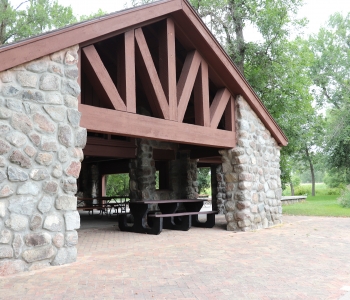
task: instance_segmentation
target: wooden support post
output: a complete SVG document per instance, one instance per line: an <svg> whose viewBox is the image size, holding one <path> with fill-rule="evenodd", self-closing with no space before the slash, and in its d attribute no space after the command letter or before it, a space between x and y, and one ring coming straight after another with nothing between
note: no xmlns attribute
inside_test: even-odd
<svg viewBox="0 0 350 300"><path fill-rule="evenodd" d="M210 108L211 127L213 128L217 128L225 110L228 102L231 96L230 92L225 88L223 88L217 92Z"/></svg>
<svg viewBox="0 0 350 300"><path fill-rule="evenodd" d="M198 71L201 61L201 57L196 50L189 53L186 58L179 80L177 85L178 107L178 122L183 122L184 117L188 104L194 85Z"/></svg>
<svg viewBox="0 0 350 300"><path fill-rule="evenodd" d="M136 56L139 74L143 83L144 88L146 92L153 114L157 117L165 119L169 119L169 106L165 95L158 75L149 50L145 37L141 28L135 29L135 36L137 44L136 51Z"/></svg>
<svg viewBox="0 0 350 300"><path fill-rule="evenodd" d="M93 84L96 91L100 97L110 104L111 108L118 110L125 111L126 107L118 92L101 59L94 46L95 45L91 45L82 49L86 59L86 65L87 69L85 73L89 78L91 84Z"/></svg>
<svg viewBox="0 0 350 300"><path fill-rule="evenodd" d="M125 103L127 112L136 113L136 94L135 61L135 41L134 30L131 30L124 33L124 39L122 43L122 47L117 47L117 58L118 62L117 71L118 82L117 86L121 96Z"/></svg>
<svg viewBox="0 0 350 300"><path fill-rule="evenodd" d="M233 97L231 96L229 101L225 110L225 129L229 131L235 132L235 102Z"/></svg>
<svg viewBox="0 0 350 300"><path fill-rule="evenodd" d="M177 101L176 78L176 63L175 40L175 33L174 22L169 18L165 20L165 26L161 27L159 38L159 75L163 89L168 101L169 107L169 120L177 120Z"/></svg>
<svg viewBox="0 0 350 300"><path fill-rule="evenodd" d="M206 62L202 59L201 65L198 72L194 87L194 97L195 119L195 124L198 125L208 127L210 126L209 91L209 85L208 66Z"/></svg>

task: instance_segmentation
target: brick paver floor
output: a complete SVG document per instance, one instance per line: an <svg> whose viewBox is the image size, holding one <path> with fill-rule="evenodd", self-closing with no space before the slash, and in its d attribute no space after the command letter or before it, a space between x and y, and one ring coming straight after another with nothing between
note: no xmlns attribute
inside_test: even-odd
<svg viewBox="0 0 350 300"><path fill-rule="evenodd" d="M79 232L78 259L76 263L66 266L48 268L0 278L0 299L231 299L338 299L347 297L350 290L350 218L298 217L284 217L284 224L274 228L245 233L234 233L223 230L225 222L223 216L217 216L217 226L212 229L192 228L187 232L164 230L159 236L120 232L113 222L104 222L97 229L95 225L85 226Z"/></svg>

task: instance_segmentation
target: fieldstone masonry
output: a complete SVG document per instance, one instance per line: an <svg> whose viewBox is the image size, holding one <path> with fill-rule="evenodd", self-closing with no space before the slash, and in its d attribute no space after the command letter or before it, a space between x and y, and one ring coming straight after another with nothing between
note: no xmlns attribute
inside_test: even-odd
<svg viewBox="0 0 350 300"><path fill-rule="evenodd" d="M131 201L140 200L179 199L194 199L198 197L197 166L197 161L189 159L189 153L186 151L178 151L176 144L144 139L136 139L137 151L137 159L131 160L130 165L130 197ZM174 150L176 154L176 159L169 162L169 185L167 190L156 190L156 173L155 162L153 158L153 149L159 149Z"/></svg>
<svg viewBox="0 0 350 300"><path fill-rule="evenodd" d="M76 180L79 176L83 154L82 149L86 143L86 129L79 127L80 117L77 97L81 91L77 82L78 74L78 47L76 46L0 73L0 217L0 275L7 275L22 271L38 269L50 265L60 265L76 261L78 236L76 231L80 226L80 218L76 208L77 204L76 193Z"/></svg>
<svg viewBox="0 0 350 300"><path fill-rule="evenodd" d="M233 149L220 151L222 158L222 179L218 173L218 181L223 180L226 182L226 190L222 190L221 197L224 203L228 230L236 230L247 231L265 228L281 223L281 215L282 211L281 200L282 193L279 164L280 158L280 148L274 139L244 99L240 95L236 100L236 111L237 147Z"/></svg>

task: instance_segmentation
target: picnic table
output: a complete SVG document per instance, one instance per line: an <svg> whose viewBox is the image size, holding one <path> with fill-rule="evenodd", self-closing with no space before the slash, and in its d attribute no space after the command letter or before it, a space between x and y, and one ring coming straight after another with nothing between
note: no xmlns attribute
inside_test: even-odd
<svg viewBox="0 0 350 300"><path fill-rule="evenodd" d="M127 199L127 196L102 196L98 197L87 198L79 197L77 198L78 210L85 210L92 214L94 209L99 210L101 214L112 215L112 209L114 209L114 214L126 213L126 208L129 202ZM99 203L94 203L95 199ZM82 207L78 205L84 204Z"/></svg>
<svg viewBox="0 0 350 300"><path fill-rule="evenodd" d="M203 205L204 199L178 199L174 200L160 200L134 201L129 203L130 213L133 216L134 222L132 226L127 225L127 214L122 214L118 217L120 231L127 231L132 232L153 234L157 235L164 229L182 230L185 231L189 230L191 226L211 228L215 225L215 217L216 211L200 211ZM207 218L206 222L200 222L197 216L201 214L206 214ZM151 210L154 204L158 204L159 210ZM179 209L182 207L181 212Z"/></svg>

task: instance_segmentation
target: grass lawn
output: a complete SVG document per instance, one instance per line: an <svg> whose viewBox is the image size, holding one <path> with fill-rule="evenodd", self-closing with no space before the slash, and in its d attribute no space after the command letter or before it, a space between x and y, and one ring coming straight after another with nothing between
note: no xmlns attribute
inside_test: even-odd
<svg viewBox="0 0 350 300"><path fill-rule="evenodd" d="M310 193L304 203L299 203L288 205L283 206L283 214L288 215L320 216L346 217L350 217L350 208L344 208L339 205L337 201L338 195L327 195L328 188L322 183L318 183L316 186L316 196L312 197ZM290 191L284 191L283 195L290 195ZM310 187L311 191L311 184L305 184L306 187Z"/></svg>

